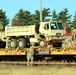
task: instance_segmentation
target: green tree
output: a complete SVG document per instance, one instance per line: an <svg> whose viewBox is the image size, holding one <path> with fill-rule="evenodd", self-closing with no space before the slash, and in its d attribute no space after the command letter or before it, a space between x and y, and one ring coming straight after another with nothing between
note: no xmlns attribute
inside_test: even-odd
<svg viewBox="0 0 76 75"><path fill-rule="evenodd" d="M52 16L50 14L50 8L46 9L47 8L43 8L42 13L42 19L43 23L45 21L50 21L50 18L48 17ZM31 23L34 24L39 24L40 22L40 12L41 11L37 10L36 9L35 14L32 14L32 19Z"/></svg>
<svg viewBox="0 0 76 75"><path fill-rule="evenodd" d="M64 8L59 14L58 18L60 19L58 20L64 23L66 23L70 21L71 16L68 12L68 9L66 8Z"/></svg>
<svg viewBox="0 0 76 75"><path fill-rule="evenodd" d="M39 17L40 13L37 9L35 12L36 13L31 15L32 19L31 17L32 21L31 19L31 24L39 24L40 20L40 15Z"/></svg>
<svg viewBox="0 0 76 75"><path fill-rule="evenodd" d="M15 16L12 21L12 25L15 26L19 26L17 25L24 26L30 25L31 17L31 13L28 11L27 10L25 11L22 9L19 10L19 11Z"/></svg>
<svg viewBox="0 0 76 75"><path fill-rule="evenodd" d="M9 24L9 20L6 15L6 12L1 9L0 10L0 22L2 22L3 28L7 25Z"/></svg>
<svg viewBox="0 0 76 75"><path fill-rule="evenodd" d="M35 14L32 14L28 11L26 11L22 9L19 10L19 11L15 16L12 21L12 25L15 26L19 26L17 25L23 26L37 24L39 24L40 20L40 11L38 10L35 11ZM47 9L45 8L42 10L43 14L42 12L42 17L43 21L50 21L50 19L46 17L50 17L50 9L49 8Z"/></svg>
<svg viewBox="0 0 76 75"><path fill-rule="evenodd" d="M45 9L47 8L43 8L42 13L42 20L45 21L50 21L50 18L48 17L51 17L50 12L51 14L50 8Z"/></svg>
<svg viewBox="0 0 76 75"><path fill-rule="evenodd" d="M58 16L55 9L54 11L53 9L52 16L52 21L57 21L58 17Z"/></svg>
<svg viewBox="0 0 76 75"><path fill-rule="evenodd" d="M75 28L76 30L76 11L74 17L72 24L74 29Z"/></svg>

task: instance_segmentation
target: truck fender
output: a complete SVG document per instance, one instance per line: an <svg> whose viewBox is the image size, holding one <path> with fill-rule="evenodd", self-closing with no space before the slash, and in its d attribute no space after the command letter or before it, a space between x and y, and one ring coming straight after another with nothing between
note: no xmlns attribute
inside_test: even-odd
<svg viewBox="0 0 76 75"><path fill-rule="evenodd" d="M39 32L40 24L36 24L35 29L36 33L39 34Z"/></svg>

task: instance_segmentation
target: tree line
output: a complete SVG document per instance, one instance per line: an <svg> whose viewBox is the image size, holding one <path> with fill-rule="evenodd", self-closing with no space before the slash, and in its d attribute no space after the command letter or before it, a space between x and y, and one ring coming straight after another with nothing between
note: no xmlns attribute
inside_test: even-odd
<svg viewBox="0 0 76 75"><path fill-rule="evenodd" d="M52 21L50 20L55 21L61 21L65 26L66 24L66 26L70 24L75 28L76 28L76 11L73 17L73 21L71 21L72 15L69 13L68 8L65 8L58 13L57 14L56 10L50 11L50 8L43 8L42 13L42 20L43 22L48 21ZM12 20L12 22L11 26L24 26L38 24L40 23L40 11L39 10L35 10L35 13L32 14L30 11L21 9L17 12L19 13L16 13ZM0 10L0 22L3 22L3 27L4 27L9 24L10 19L6 16L6 12L1 9Z"/></svg>

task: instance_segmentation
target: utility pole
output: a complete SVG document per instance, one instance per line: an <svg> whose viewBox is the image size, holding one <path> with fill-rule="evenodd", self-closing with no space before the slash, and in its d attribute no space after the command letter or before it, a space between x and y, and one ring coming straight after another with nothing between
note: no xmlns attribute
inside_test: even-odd
<svg viewBox="0 0 76 75"><path fill-rule="evenodd" d="M40 0L40 22L42 22L42 0Z"/></svg>

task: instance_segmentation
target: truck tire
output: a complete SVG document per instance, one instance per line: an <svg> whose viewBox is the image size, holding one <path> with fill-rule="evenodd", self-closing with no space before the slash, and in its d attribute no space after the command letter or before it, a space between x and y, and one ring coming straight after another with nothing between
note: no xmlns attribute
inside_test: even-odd
<svg viewBox="0 0 76 75"><path fill-rule="evenodd" d="M39 46L42 47L44 47L44 39L41 39L39 42Z"/></svg>
<svg viewBox="0 0 76 75"><path fill-rule="evenodd" d="M5 48L6 46L6 42L2 41L0 41L0 48Z"/></svg>
<svg viewBox="0 0 76 75"><path fill-rule="evenodd" d="M18 47L21 48L25 48L27 46L27 42L26 39L22 38L21 37L18 41Z"/></svg>
<svg viewBox="0 0 76 75"><path fill-rule="evenodd" d="M26 40L27 47L29 48L30 46L30 42L29 38L24 39Z"/></svg>
<svg viewBox="0 0 76 75"><path fill-rule="evenodd" d="M11 39L10 42L10 48L16 48L17 46L17 39Z"/></svg>
<svg viewBox="0 0 76 75"><path fill-rule="evenodd" d="M2 48L5 48L6 46L6 42L3 42L3 44Z"/></svg>
<svg viewBox="0 0 76 75"><path fill-rule="evenodd" d="M39 34L39 30L40 24L36 24L35 29L36 33Z"/></svg>

